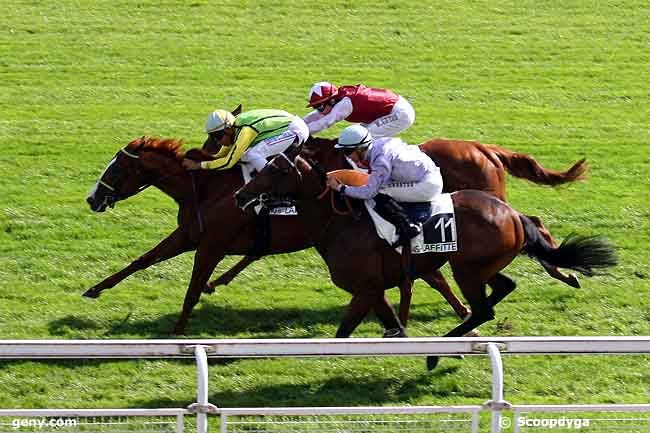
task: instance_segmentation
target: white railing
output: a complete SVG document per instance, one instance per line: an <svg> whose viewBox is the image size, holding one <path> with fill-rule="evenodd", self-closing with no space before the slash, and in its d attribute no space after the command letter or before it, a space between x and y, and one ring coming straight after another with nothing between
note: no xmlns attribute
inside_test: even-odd
<svg viewBox="0 0 650 433"><path fill-rule="evenodd" d="M502 354L650 354L650 336L638 337L536 337L422 338L402 338L388 339L378 338L324 339L234 339L120 340L0 340L0 359L7 359L146 358L194 358L195 346L204 346L208 357L222 358L233 357L277 357L372 356L461 355L486 354L485 343L495 343Z"/></svg>
<svg viewBox="0 0 650 433"><path fill-rule="evenodd" d="M604 413L646 413L647 417L624 418L633 421L638 431L650 431L650 405L513 406L503 399L503 372L501 354L650 354L650 337L514 337L500 338L484 337L475 338L335 339L241 340L0 340L0 359L44 359L195 358L197 365L197 401L185 409L168 409L168 416L176 416L176 432L182 433L183 415L196 414L197 433L205 433L208 428L207 414L219 414L221 433L253 430L263 432L267 425L285 425L295 430L295 424L299 423L301 432L323 432L327 426L336 426L337 431L345 431L339 425L342 421L335 417L348 417L347 422L357 425L372 423L369 429L373 431L408 432L441 430L478 432L480 411L492 411L491 432L498 432L512 422L508 417L502 418L502 410L513 411L515 431L534 431L537 426L521 414L557 412ZM365 356L486 355L490 356L493 373L492 399L481 406L361 408L314 408L232 409L218 408L208 402L207 358ZM40 416L38 410L11 410L0 410L0 417L43 416L81 416L95 414L100 417L103 410L44 410ZM114 410L114 416L154 416L152 410ZM429 417L416 422L400 421L397 417L415 414ZM373 419L362 422L354 416L367 416ZM326 421L315 419L319 416L329 417ZM617 423L622 418L613 418Z"/></svg>

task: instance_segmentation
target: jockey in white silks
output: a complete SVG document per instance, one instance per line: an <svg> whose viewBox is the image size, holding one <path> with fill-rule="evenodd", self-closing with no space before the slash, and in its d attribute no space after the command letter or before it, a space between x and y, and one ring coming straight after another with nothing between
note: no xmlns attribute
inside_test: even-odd
<svg viewBox="0 0 650 433"><path fill-rule="evenodd" d="M398 138L382 138L374 139L369 131L362 125L352 125L342 132L335 147L344 151L348 157L356 163L367 163L370 172L367 185L356 187L343 185L335 177L330 175L327 180L328 186L349 197L360 199L375 199L377 205L382 207L389 221L395 225L400 233L401 241L407 241L419 234L422 228L410 222L399 202L431 202L442 193L443 185L442 177L439 169L433 161L415 145L409 145Z"/></svg>

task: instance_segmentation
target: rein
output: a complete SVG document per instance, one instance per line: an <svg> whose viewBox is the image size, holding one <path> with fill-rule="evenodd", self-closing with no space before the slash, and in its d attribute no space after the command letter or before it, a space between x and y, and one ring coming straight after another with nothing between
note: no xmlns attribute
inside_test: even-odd
<svg viewBox="0 0 650 433"><path fill-rule="evenodd" d="M200 235L204 233L204 226L202 214L199 204L199 199L197 191L195 173L190 171L191 183L192 183L193 199L194 207L196 209Z"/></svg>
<svg viewBox="0 0 650 433"><path fill-rule="evenodd" d="M341 216L352 216L356 220L360 220L360 215L355 212L350 201L349 197L342 194L341 195L345 203L347 210L339 210L336 204L335 195L336 191L332 190L329 186L326 186L322 193L317 196L317 199L320 200L324 198L328 192L331 192L330 197L331 206L334 213Z"/></svg>

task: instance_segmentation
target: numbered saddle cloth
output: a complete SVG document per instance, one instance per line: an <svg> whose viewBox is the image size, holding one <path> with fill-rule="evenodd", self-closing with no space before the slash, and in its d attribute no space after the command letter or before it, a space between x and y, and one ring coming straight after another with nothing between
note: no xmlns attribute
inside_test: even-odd
<svg viewBox="0 0 650 433"><path fill-rule="evenodd" d="M411 250L413 254L419 254L435 252L450 252L457 251L457 238L455 216L452 199L450 194L441 194L430 205L430 216L423 225L422 233L411 240ZM398 236L395 226L384 219L374 210L375 204L374 200L366 200L365 205L375 225L379 237L386 240L390 245L394 245L398 240ZM421 217L423 212L421 206L417 210ZM402 251L400 246L397 251Z"/></svg>
<svg viewBox="0 0 650 433"><path fill-rule="evenodd" d="M289 198L281 198L272 203L268 204L269 210L269 215L282 216L294 216L298 215L294 200ZM253 165L240 162L244 184L249 183L252 178L252 173L254 170ZM256 214L259 214L262 209L262 204L260 204L255 207Z"/></svg>

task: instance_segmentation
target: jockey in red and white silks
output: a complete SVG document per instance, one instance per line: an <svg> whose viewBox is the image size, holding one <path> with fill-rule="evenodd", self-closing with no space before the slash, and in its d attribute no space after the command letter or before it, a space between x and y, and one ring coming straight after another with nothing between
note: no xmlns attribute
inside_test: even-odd
<svg viewBox="0 0 650 433"><path fill-rule="evenodd" d="M409 145L398 138L389 137L373 139L372 134L364 127L360 125L353 125L343 131L335 147L344 150L355 163L367 161L370 173L367 184L359 187L345 186L338 183L335 178L328 178L328 185L349 197L360 199L370 199L381 193L388 195L400 202L431 202L442 192L443 186L442 176L439 169L433 161L415 145Z"/></svg>
<svg viewBox="0 0 650 433"><path fill-rule="evenodd" d="M367 87L360 84L352 86L343 86L338 88L329 82L320 82L313 85L309 94L309 103L306 107L312 107L316 109L303 118L308 125L312 135L330 127L336 123L343 120L354 123L360 123L368 129L375 138L396 136L411 126L415 120L415 111L407 100L391 91L384 89Z"/></svg>

